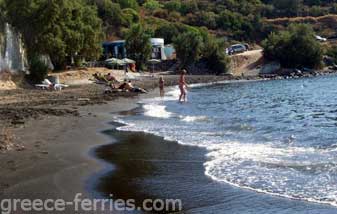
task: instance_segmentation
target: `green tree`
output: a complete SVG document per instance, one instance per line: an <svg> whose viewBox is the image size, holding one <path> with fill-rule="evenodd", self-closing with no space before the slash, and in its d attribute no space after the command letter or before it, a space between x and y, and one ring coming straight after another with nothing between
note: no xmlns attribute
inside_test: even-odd
<svg viewBox="0 0 337 214"><path fill-rule="evenodd" d="M139 5L137 1L138 0L117 0L117 3L119 3L121 7L121 8L125 9L123 8L131 8L137 11L139 10Z"/></svg>
<svg viewBox="0 0 337 214"><path fill-rule="evenodd" d="M174 24L170 23L168 24L164 24L158 27L155 31L155 36L160 38L164 38L165 42L169 44L173 42L174 38L179 34L179 32L177 28Z"/></svg>
<svg viewBox="0 0 337 214"><path fill-rule="evenodd" d="M266 58L279 61L283 67L292 68L299 68L303 67L314 68L321 66L322 56L322 50L321 46L318 41L316 41L314 36L315 34L311 27L307 25L303 24L297 24L295 25L291 25L287 30L276 33L271 33L266 40L263 41L264 55Z"/></svg>
<svg viewBox="0 0 337 214"><path fill-rule="evenodd" d="M175 49L176 49L177 57L181 62L181 66L184 67L194 63L199 60L202 48L202 38L199 32L193 31L190 30L177 36L173 41Z"/></svg>
<svg viewBox="0 0 337 214"><path fill-rule="evenodd" d="M205 39L204 44L202 49L203 55L203 59L205 59L207 63L207 65L210 71L211 71L215 74L220 74L227 73L228 71L230 60L225 53L224 48L225 50L225 45L223 41L217 39L210 35L207 35Z"/></svg>
<svg viewBox="0 0 337 214"><path fill-rule="evenodd" d="M152 49L150 41L150 37L145 31L142 25L138 24L134 24L126 34L126 48L128 56L136 61L136 66L138 71L139 70L143 68L144 64L150 57L152 50Z"/></svg>
<svg viewBox="0 0 337 214"><path fill-rule="evenodd" d="M160 8L164 6L157 1L155 0L147 0L143 5L143 7L152 12L155 10Z"/></svg>
<svg viewBox="0 0 337 214"><path fill-rule="evenodd" d="M177 0L173 0L169 1L164 4L164 8L170 11L174 11L179 12L181 11L181 7L182 7L181 1Z"/></svg>
<svg viewBox="0 0 337 214"><path fill-rule="evenodd" d="M331 47L329 47L327 48L326 53L327 56L332 57L334 63L337 64L337 46L335 45Z"/></svg>
<svg viewBox="0 0 337 214"><path fill-rule="evenodd" d="M96 59L101 53L101 40L102 36L101 21L98 17L96 7L87 4L85 0L4 0L6 11L8 21L22 33L25 44L28 50L28 55L50 55L51 59L57 70L64 67L67 57L83 57L89 59Z"/></svg>

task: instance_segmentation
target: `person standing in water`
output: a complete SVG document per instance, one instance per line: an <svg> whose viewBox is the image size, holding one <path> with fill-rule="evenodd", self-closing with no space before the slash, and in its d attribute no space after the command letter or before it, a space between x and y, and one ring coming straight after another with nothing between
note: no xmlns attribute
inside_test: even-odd
<svg viewBox="0 0 337 214"><path fill-rule="evenodd" d="M180 78L179 81L179 88L181 93L179 98L179 102L186 102L186 93L187 95L186 88L189 86L186 84L185 77L187 73L187 72L184 68L181 72Z"/></svg>
<svg viewBox="0 0 337 214"><path fill-rule="evenodd" d="M159 82L160 96L163 97L164 97L164 84L165 82L163 77L162 76L159 78Z"/></svg>

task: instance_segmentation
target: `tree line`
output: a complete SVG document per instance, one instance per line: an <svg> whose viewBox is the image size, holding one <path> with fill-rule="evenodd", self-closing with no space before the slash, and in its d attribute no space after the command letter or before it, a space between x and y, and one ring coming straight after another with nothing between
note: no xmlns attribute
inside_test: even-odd
<svg viewBox="0 0 337 214"><path fill-rule="evenodd" d="M281 17L285 16L312 15L310 10L315 11L321 10L324 12L316 14L336 13L336 2L332 0L222 0L215 1L205 0L170 0L166 1L150 0L0 0L0 23L8 22L18 30L22 35L28 54L29 63L43 70L43 66L39 66L39 56L49 55L56 69L63 69L71 57L76 63L80 63L81 59L92 60L99 59L102 53L101 41L126 38L126 45L131 58L135 59L139 68L143 67L150 54L148 38L155 37L163 37L166 43L173 43L176 49L178 58L181 63L181 68L201 62L205 63L210 70L218 74L227 72L229 61L224 52L227 43L231 40L259 42L266 38L264 45L267 57L273 59L281 57L279 50L286 50L279 47L275 52L277 45L290 43L289 35L284 32L270 34L276 30L266 23L263 19ZM311 38L313 32L305 31L308 37L301 37L301 39ZM293 32L292 28L285 31ZM286 59L279 59L282 63Z"/></svg>

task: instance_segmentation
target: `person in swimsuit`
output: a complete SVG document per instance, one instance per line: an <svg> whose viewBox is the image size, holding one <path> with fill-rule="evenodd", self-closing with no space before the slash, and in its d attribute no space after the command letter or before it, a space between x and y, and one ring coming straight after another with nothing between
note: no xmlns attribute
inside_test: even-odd
<svg viewBox="0 0 337 214"><path fill-rule="evenodd" d="M185 77L187 72L184 68L181 72L180 78L179 81L179 88L181 93L179 98L179 102L186 102L186 96L187 92L186 91L186 87L188 87L187 83L186 85Z"/></svg>
<svg viewBox="0 0 337 214"><path fill-rule="evenodd" d="M164 97L164 84L165 82L163 77L162 76L159 78L159 82L160 96L163 97Z"/></svg>

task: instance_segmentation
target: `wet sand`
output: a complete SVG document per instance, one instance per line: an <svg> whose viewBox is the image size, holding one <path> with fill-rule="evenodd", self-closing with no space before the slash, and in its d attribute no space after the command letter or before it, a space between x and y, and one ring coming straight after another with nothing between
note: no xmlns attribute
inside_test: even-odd
<svg viewBox="0 0 337 214"><path fill-rule="evenodd" d="M236 213L240 214L253 213L283 213L316 214L332 214L337 212L337 208L331 206L318 204L272 196L238 188L224 183L217 182L204 175L204 163L206 159L205 155L206 151L202 148L181 145L175 142L166 141L162 138L149 134L137 132L125 132L115 130L120 125L113 122L111 129L104 132L107 135L111 137L111 144L98 147L94 152L97 157L105 161L111 167L106 169L96 176L94 186L98 194L105 196L113 193L115 197L124 199L133 198L141 203L145 199L181 199L183 203L183 209L180 213L215 213L219 214ZM162 213L171 213L169 212L159 212Z"/></svg>
<svg viewBox="0 0 337 214"><path fill-rule="evenodd" d="M93 198L102 194L114 193L115 197L140 199L149 197L176 198L183 199L184 210L189 213L259 213L259 206L264 207L264 213L286 213L290 212L301 213L335 213L336 209L329 206L322 206L309 203L278 198L243 190L224 184L219 184L204 175L203 164L205 160L205 151L199 148L182 146L172 142L166 142L159 138L141 133L115 132L110 122L114 120L112 113L130 110L136 108L138 100L142 98L133 94L124 94L102 95L102 88L94 85L76 87L60 92L50 92L31 90L18 90L7 92L1 92L0 111L0 128L7 127L11 130L15 143L19 146L9 151L0 152L0 199L7 198L25 198L32 199L61 198L67 200L73 200L75 193L83 193L83 197ZM203 76L195 76L189 79L190 83L199 83L223 80L227 77ZM157 79L151 79L138 84L148 89L156 88ZM173 76L167 79L170 85L175 85L177 77ZM93 148L97 148L97 155L105 160L99 160L93 156ZM158 96L156 92L144 96ZM73 209L63 213L74 213ZM122 141L117 138L121 137Z"/></svg>
<svg viewBox="0 0 337 214"><path fill-rule="evenodd" d="M157 91L139 96L133 93L118 93L104 96L102 86L91 85L73 87L61 92L52 92L27 89L29 90L0 91L0 130L8 129L11 135L14 146L9 150L0 150L0 200L9 198L16 199L55 199L60 198L72 201L76 193L82 193L84 197L92 198L95 196L92 191L91 180L92 175L101 171L106 165L89 154L92 148L108 143L111 139L100 132L110 128L109 122L113 120L112 113L129 110L137 107L138 100L144 97L157 95ZM211 76L192 76L190 82L211 82L223 79L221 77ZM157 78L149 79L134 84L151 90L157 86ZM167 84L173 86L176 82L177 76L167 77ZM71 209L64 213L75 213ZM0 145L4 136L0 135ZM83 100L79 98L88 98Z"/></svg>

